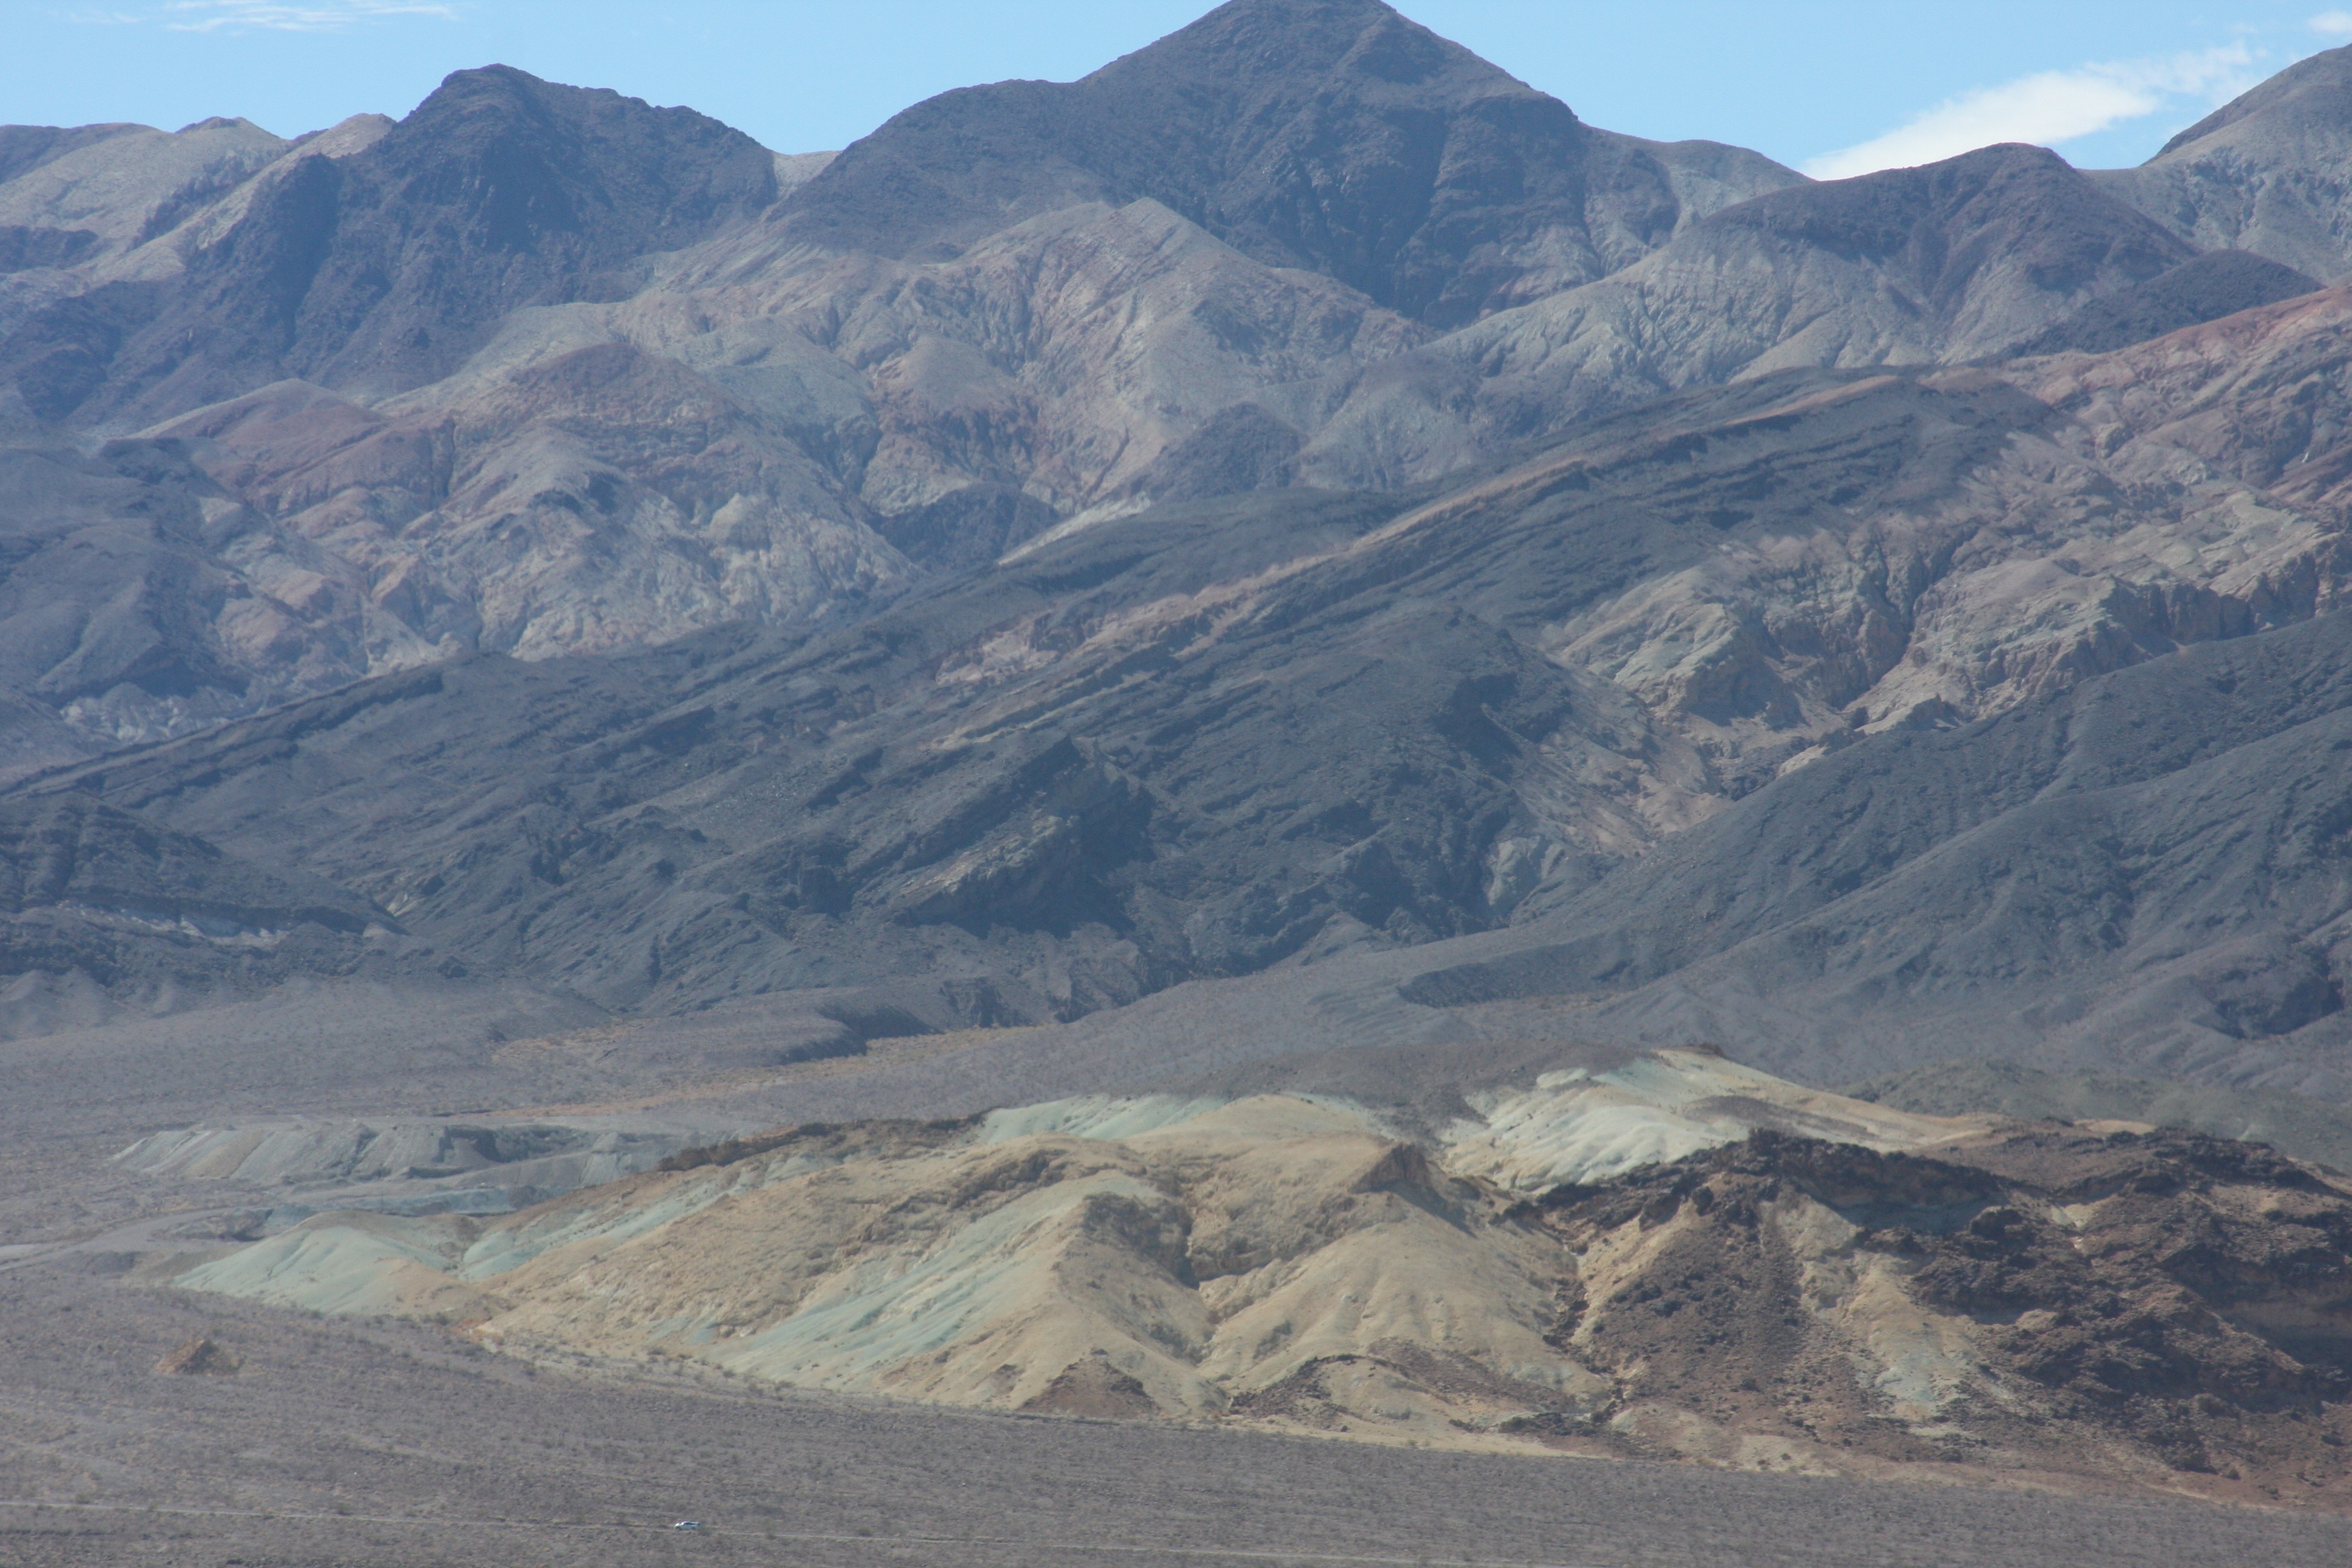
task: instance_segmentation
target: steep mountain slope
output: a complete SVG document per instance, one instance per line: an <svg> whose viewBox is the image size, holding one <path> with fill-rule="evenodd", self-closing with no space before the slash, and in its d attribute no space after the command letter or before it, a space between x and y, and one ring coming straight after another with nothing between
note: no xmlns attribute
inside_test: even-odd
<svg viewBox="0 0 2352 1568"><path fill-rule="evenodd" d="M202 612L127 632L199 674L169 696L132 679L63 698L23 687L32 756L166 735L356 677L484 649L536 658L637 646L741 619L800 626L857 618L925 577L978 567L1045 534L1176 500L1298 483L1383 488L1444 474L1666 391L1799 364L1924 363L1985 353L2140 285L2191 251L2042 153L2015 148L1822 188L1736 149L1616 138L1372 0L1241 0L1079 82L976 88L918 105L840 156L780 160L700 115L490 68L457 73L399 125L369 116L289 143L246 124L16 132L0 203L16 262L0 292L0 416L37 449L69 427L185 445L146 463L155 492L115 510L209 513ZM2117 304L2101 342L2265 297L2279 282L2200 273L2147 302ZM119 557L68 595L113 603L114 580L183 570L161 542L152 563Z"/></svg>
<svg viewBox="0 0 2352 1568"><path fill-rule="evenodd" d="M2315 290L2319 285L2304 274L2245 251L2218 250L2200 255L2147 281L2091 303L2042 332L2014 347L2014 354L2032 355L2067 352L2105 353Z"/></svg>
<svg viewBox="0 0 2352 1568"><path fill-rule="evenodd" d="M898 258L943 258L1034 215L1075 205L1154 200L1260 262L1319 271L1402 313L1444 328L1607 274L1650 252L1688 221L1729 202L1798 182L1799 176L1751 153L1706 143L1655 144L1591 130L1565 107L1373 0L1231 0L1192 25L1073 84L1019 82L953 91L902 113L845 152L778 214L785 235L830 247Z"/></svg>
<svg viewBox="0 0 2352 1568"><path fill-rule="evenodd" d="M1538 885L1571 886L1719 805L1745 765L1727 748L1716 764L1613 682L1544 654L1546 630L1670 572L1702 568L1730 537L1764 537L1810 512L1823 484L1865 497L1963 500L1960 477L1998 458L2011 418L2044 411L2007 387L1828 384L1717 394L1675 435L1635 425L1432 497L1273 497L1167 510L1081 533L990 574L922 594L843 635L795 643L719 638L655 662L581 662L368 687L380 700L331 700L67 776L230 847L267 840L490 962L520 963L628 1006L929 969L992 981L1011 1017L1085 1011L1195 973L1241 971L1355 942L1416 942L1500 922ZM523 692L555 679L593 692L644 667L659 744L585 730ZM425 758L441 788L395 805L382 790ZM496 752L475 757L458 736L500 736ZM1748 502L1745 523L1718 517L1731 493ZM1794 712L1780 747L1808 743Z"/></svg>
<svg viewBox="0 0 2352 1568"><path fill-rule="evenodd" d="M1728 875L1705 845L1762 852L1775 834L1682 832L1748 795L1810 850L1847 807L1810 794L1891 752L1870 738L2018 708L2050 715L2084 677L2330 611L2340 595L2342 517L2326 465L2279 467L2280 419L2331 420L2345 300L2325 294L2110 356L2034 362L2014 375L1788 374L1599 424L1563 447L1418 493L1349 498L1286 493L1160 510L1052 542L988 573L917 593L856 627L824 636L714 635L648 658L470 664L65 773L27 787L77 786L247 855L280 858L358 889L470 967L567 986L607 1007L672 1008L775 991L922 982L949 1016L984 1025L1089 1013L1183 980L1517 926L1507 947L1578 907L1611 932L1658 924L1645 968L1555 966L1495 995L1615 990L1667 978L1807 911L1778 903L1749 926L1693 924L1665 877ZM1885 1064L1836 1058L1866 1038L1867 987L1775 1035L1794 1063L1851 1078ZM2215 995L2189 1029L2263 1041L2305 1023ZM1908 1051L1995 1045L1907 994ZM2083 1049L2131 1055L2164 1034L2143 1012L2084 1026ZM2277 1068L2273 1055L2200 1058L2224 1077ZM1923 853L1958 829L1940 817L1904 854ZM2294 683L2273 669L2248 679L2256 696ZM1713 1029L1675 1013L1656 1028ZM1989 784L1972 811L2011 799Z"/></svg>
<svg viewBox="0 0 2352 1568"><path fill-rule="evenodd" d="M287 144L242 124L16 134L0 194L29 237L5 291L9 573L0 621L12 765L259 864L329 879L402 921L434 963L632 1011L848 988L931 1025L1072 1018L1185 982L1460 938L1571 948L1656 848L1741 800L1802 796L1807 768L1893 731L1982 721L2141 661L2329 614L2342 603L2347 295L2320 290L2128 342L2308 281L2246 254L2206 256L2042 151L2010 146L1846 183L1790 184L1726 150L1644 148L1609 136L1370 0L1244 0L1082 82L982 88L920 106L837 158L782 162L701 116L491 69L456 75L411 116ZM2065 1025L2094 1055L2188 1042L2200 1071L2242 1078L2307 1062L2293 958L2333 916L2315 879L2275 947L2232 914L2213 929L2260 950L2168 1022L2147 1011L2166 963L2217 964L2215 942L2075 952L2016 986L2119 988ZM1695 984L1612 1003L1611 1030L1691 1030L1759 988L1828 986L1790 1052L1846 1052L1878 996L1919 1025L1889 1051L1990 1048L1953 1007L1755 951L1815 911L1780 906L1748 928L1658 936L1651 963L1517 979L1498 997ZM80 971L66 942L25 970L37 990ZM2255 796L2309 771L2245 753ZM1936 370L2035 343L2125 345ZM2135 797L2112 808L2193 826L2192 806ZM2248 900L2271 868L2262 847L2224 879Z"/></svg>
<svg viewBox="0 0 2352 1568"><path fill-rule="evenodd" d="M1714 1038L1806 1075L1849 1078L1945 1057L2030 1054L2034 1063L2123 1066L2341 1095L2346 985L2344 826L2352 816L2343 754L2352 742L2351 621L2339 615L2253 638L2221 643L2117 673L1970 727L1882 736L1788 777L1512 934L1518 952L1422 975L1405 994L1435 1004L1582 994L1593 1007L1579 1028L1627 1037Z"/></svg>
<svg viewBox="0 0 2352 1568"><path fill-rule="evenodd" d="M2332 284L2352 270L2352 177L2346 173L2352 152L2352 48L2336 48L2311 57L2284 70L2175 137L2156 157L2135 169L2100 172L2091 177L2200 248L2231 247L2252 251Z"/></svg>
<svg viewBox="0 0 2352 1568"><path fill-rule="evenodd" d="M166 733L474 646L588 647L643 640L718 619L851 609L905 577L905 560L845 511L837 484L772 421L667 361L557 363L451 413L387 416L309 383L274 381L289 369L381 391L446 369L518 302L633 289L615 270L648 247L677 247L762 205L776 188L771 154L714 121L498 70L458 74L398 128L377 118L287 144L240 122L210 122L171 137L132 127L97 140L34 137L0 204L52 236L79 222L97 237L10 276L0 318L16 392L3 401L17 645L37 754ZM126 421L141 400L161 407L273 382L152 444L70 454L50 419ZM466 525L506 533L488 560Z"/></svg>
<svg viewBox="0 0 2352 1568"><path fill-rule="evenodd" d="M0 964L14 979L0 996L0 1030L11 1038L106 1021L126 1005L157 1014L248 998L281 983L366 973L393 974L414 944L403 941L380 910L313 876L269 872L187 836L169 833L77 794L0 808Z"/></svg>
<svg viewBox="0 0 2352 1568"><path fill-rule="evenodd" d="M448 373L478 343L485 328L513 308L628 289L614 272L648 251L677 249L767 205L777 193L772 156L748 138L689 110L655 109L614 93L554 86L503 67L454 74L409 117L364 146L339 156L299 155L217 241L199 247L180 288L115 351L91 416L122 420L175 411L293 374L331 386L394 393ZM78 411L51 400L50 418ZM41 331L40 317L19 331Z"/></svg>
<svg viewBox="0 0 2352 1568"><path fill-rule="evenodd" d="M1302 471L1348 484L1395 483L1446 471L1475 453L1562 429L1683 388L1801 366L1905 365L1976 360L2009 349L2089 301L2130 289L2189 259L2191 248L2042 149L2002 145L1929 165L1769 194L1712 215L1614 277L1493 317L1365 375L1302 460Z"/></svg>

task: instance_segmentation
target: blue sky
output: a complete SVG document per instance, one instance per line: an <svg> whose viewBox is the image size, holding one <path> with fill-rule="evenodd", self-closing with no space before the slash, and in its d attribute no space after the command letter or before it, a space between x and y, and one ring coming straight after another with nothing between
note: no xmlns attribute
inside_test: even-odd
<svg viewBox="0 0 2352 1568"><path fill-rule="evenodd" d="M907 104L952 86L1016 77L1068 79L1174 28L1207 8L1207 0L0 0L0 122L73 123L127 119L173 128L214 114L241 114L289 136L365 110L403 115L448 70L500 60L548 78L701 109L783 152L843 146ZM1648 137L1727 140L1823 175L1927 161L2001 139L2051 143L2082 167L2132 163L2244 86L2317 49L2352 42L2352 5L2146 0L1966 0L1966 4L1839 0L1409 0L1399 8L1572 105L1589 122Z"/></svg>

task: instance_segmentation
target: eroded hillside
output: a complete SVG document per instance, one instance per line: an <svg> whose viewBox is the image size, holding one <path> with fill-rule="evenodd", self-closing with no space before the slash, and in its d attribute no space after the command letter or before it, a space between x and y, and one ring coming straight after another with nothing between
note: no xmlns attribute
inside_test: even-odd
<svg viewBox="0 0 2352 1568"><path fill-rule="evenodd" d="M425 1316L531 1358L684 1358L742 1378L994 1408L1255 1424L1379 1441L1683 1457L1748 1468L1878 1475L1957 1464L2011 1478L2096 1477L2215 1495L2339 1501L2352 1479L2343 1447L2352 1395L2352 1186L2261 1147L2141 1127L1919 1117L1795 1087L1705 1053L1586 1054L1586 1063L1399 1101L1307 1091L1085 1098L948 1121L817 1125L684 1152L662 1169L496 1220L326 1214L195 1268L180 1285L317 1310Z"/></svg>

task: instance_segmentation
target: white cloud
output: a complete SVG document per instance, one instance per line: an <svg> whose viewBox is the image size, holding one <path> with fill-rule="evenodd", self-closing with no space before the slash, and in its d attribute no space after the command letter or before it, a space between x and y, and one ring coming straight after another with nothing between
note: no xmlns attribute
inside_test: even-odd
<svg viewBox="0 0 2352 1568"><path fill-rule="evenodd" d="M316 0L310 4L286 3L282 0L173 0L163 8L176 18L164 24L172 30L195 32L264 30L299 32L330 32L344 30L358 22L404 16L425 16L455 20L457 13L450 5L421 0Z"/></svg>
<svg viewBox="0 0 2352 1568"><path fill-rule="evenodd" d="M2313 31L2325 35L2341 37L2352 36L2352 12L2339 9L2321 13L2309 19L2308 26Z"/></svg>
<svg viewBox="0 0 2352 1568"><path fill-rule="evenodd" d="M1833 179L1935 162L1990 144L2014 142L2052 146L2156 112L2183 96L2218 100L2243 89L2253 58L2242 43L2161 58L2088 65L2070 70L2043 72L1954 97L1878 138L1811 160L1803 170L1817 178ZM2351 31L2352 14L2343 14Z"/></svg>

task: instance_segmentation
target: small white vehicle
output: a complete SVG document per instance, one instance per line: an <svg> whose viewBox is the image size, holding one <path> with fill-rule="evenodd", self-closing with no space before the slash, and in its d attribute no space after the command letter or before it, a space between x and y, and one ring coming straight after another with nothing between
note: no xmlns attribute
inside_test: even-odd
<svg viewBox="0 0 2352 1568"><path fill-rule="evenodd" d="M674 1522L671 1528L675 1531L698 1531L703 1527L698 1520L682 1519Z"/></svg>

